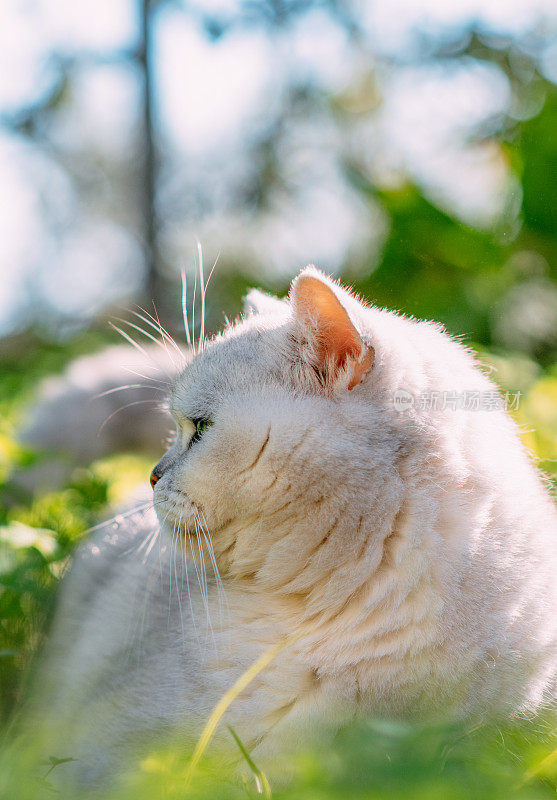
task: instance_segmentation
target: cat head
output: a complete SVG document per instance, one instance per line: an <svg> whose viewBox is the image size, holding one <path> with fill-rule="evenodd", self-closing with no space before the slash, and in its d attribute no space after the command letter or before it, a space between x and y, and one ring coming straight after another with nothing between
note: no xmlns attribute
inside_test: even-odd
<svg viewBox="0 0 557 800"><path fill-rule="evenodd" d="M385 374L373 340L373 311L313 267L308 267L293 281L288 298L283 301L254 290L247 296L247 316L210 342L176 378L169 405L177 426L177 440L153 470L154 500L161 524L182 533L202 525L214 546L221 568L235 575L285 587L298 577L297 587L311 579L308 573L303 580L299 576L312 562L312 554L327 540L329 553L320 552L320 568L327 570L330 559L341 565L368 530L367 518L372 514L376 524L388 525L396 512L400 488L394 464L400 440L386 413Z"/></svg>

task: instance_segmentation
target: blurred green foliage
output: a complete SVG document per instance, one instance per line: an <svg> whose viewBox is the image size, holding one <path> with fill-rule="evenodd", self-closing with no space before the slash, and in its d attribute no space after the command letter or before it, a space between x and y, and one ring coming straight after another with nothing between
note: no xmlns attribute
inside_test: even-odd
<svg viewBox="0 0 557 800"><path fill-rule="evenodd" d="M68 565L72 550L94 524L107 506L121 502L149 471L149 462L140 456L123 454L92 464L88 469L76 469L67 486L60 490L33 498L25 504L3 505L0 511L0 722L6 723L18 699L23 675L43 641L52 615L57 587ZM0 491L12 499L13 495L8 486L0 484Z"/></svg>
<svg viewBox="0 0 557 800"><path fill-rule="evenodd" d="M188 771L191 752L179 739L171 739L145 756L137 768L124 770L116 784L93 796L110 800L186 800L241 800L247 797L274 797L278 800L335 800L342 797L360 800L505 800L509 797L534 800L554 797L557 789L557 736L546 719L519 723L512 726L424 725L374 719L348 725L327 746L303 748L280 764L281 779L268 778L250 758L240 758L237 766L215 748L209 750L191 777ZM37 757L33 741L24 747L17 742L0 752L0 797L39 800L53 797L72 757L66 753ZM65 785L61 796L68 800L82 800L89 795Z"/></svg>

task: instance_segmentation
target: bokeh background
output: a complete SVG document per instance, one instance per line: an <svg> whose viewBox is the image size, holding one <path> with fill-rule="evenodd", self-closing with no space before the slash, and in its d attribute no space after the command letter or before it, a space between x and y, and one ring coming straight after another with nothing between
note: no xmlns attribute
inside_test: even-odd
<svg viewBox="0 0 557 800"><path fill-rule="evenodd" d="M0 30L0 233L1 249L0 332L5 338L32 332L44 340L65 341L95 325L113 306L154 299L165 321L178 323L180 270L193 270L196 236L201 241L207 264L219 258L210 300L211 327L237 311L244 285L256 283L281 291L300 266L313 261L326 271L343 276L377 302L445 322L450 330L479 342L533 355L547 364L557 349L556 231L557 197L557 10L553 0L372 0L346 3L304 0L148 0L83 0L79 1L4 0Z"/></svg>
<svg viewBox="0 0 557 800"><path fill-rule="evenodd" d="M0 719L6 725L22 693L22 680L47 631L58 583L76 543L148 468L146 453L123 452L75 469L55 491L33 491L13 477L49 456L20 443L19 431L33 407L42 378L61 372L73 359L119 341L109 322L139 305L156 310L167 329L185 344L181 315L181 272L193 284L200 240L207 272L217 262L207 295L206 326L210 333L240 312L242 295L252 285L283 294L298 268L310 262L347 282L372 302L440 322L475 348L503 390L522 393L516 416L527 444L550 479L557 471L557 4L552 0L160 0L2 0L0 18Z"/></svg>

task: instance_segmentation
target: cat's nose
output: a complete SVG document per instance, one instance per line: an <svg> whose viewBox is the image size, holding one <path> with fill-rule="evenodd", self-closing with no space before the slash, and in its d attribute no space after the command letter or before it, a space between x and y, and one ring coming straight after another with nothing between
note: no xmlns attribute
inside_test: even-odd
<svg viewBox="0 0 557 800"><path fill-rule="evenodd" d="M154 468L150 475L150 482L152 487L154 488L160 477L156 472Z"/></svg>

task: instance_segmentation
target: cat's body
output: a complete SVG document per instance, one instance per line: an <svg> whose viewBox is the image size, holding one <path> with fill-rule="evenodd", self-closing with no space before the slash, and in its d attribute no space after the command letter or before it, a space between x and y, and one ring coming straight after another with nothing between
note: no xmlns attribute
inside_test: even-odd
<svg viewBox="0 0 557 800"><path fill-rule="evenodd" d="M157 539L149 540L156 521L147 516L98 533L82 550L66 588L54 638L49 671L58 720L91 782L113 768L138 738L152 745L157 735L176 728L189 739L197 735L210 710L239 675L266 649L281 641L290 643L230 707L228 720L261 760L272 760L277 750L331 731L357 713L404 717L530 714L555 703L557 688L557 515L550 495L521 445L513 422L503 410L464 409L427 400L446 392L494 397L494 388L465 349L436 327L365 306L311 269L294 283L289 303L252 294L252 314L206 348L176 380L170 404L178 424L178 439L154 470L155 506L163 526ZM197 529L207 563L206 582L191 558L185 566L181 546L184 531ZM211 570L209 536L216 555L226 600ZM415 402L401 409L395 401L400 389ZM191 419L213 424L192 427Z"/></svg>

